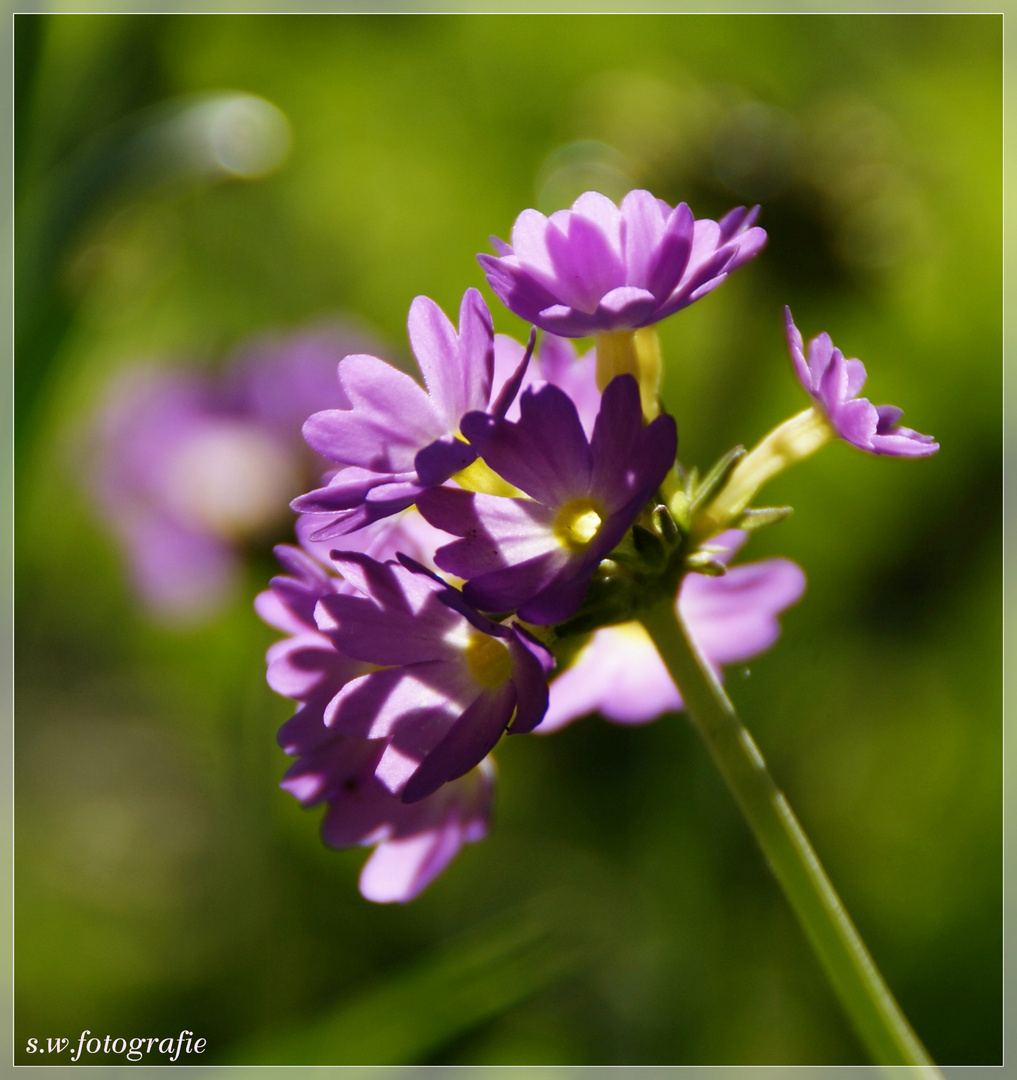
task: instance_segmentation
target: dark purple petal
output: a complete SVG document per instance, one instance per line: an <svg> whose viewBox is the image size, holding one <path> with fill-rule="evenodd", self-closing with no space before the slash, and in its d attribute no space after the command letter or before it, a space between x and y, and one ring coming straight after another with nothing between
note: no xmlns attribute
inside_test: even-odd
<svg viewBox="0 0 1017 1080"><path fill-rule="evenodd" d="M568 619L578 611L584 599L599 559L588 557L579 564L578 571L571 565L557 574L551 583L518 607L519 617L536 625L551 625Z"/></svg>
<svg viewBox="0 0 1017 1080"><path fill-rule="evenodd" d="M491 468L506 480L540 502L561 503L588 490L591 476L592 458L575 406L564 392L551 384L526 390L520 401L520 420L516 423L500 421L481 413L472 413L463 418L462 432Z"/></svg>
<svg viewBox="0 0 1017 1080"><path fill-rule="evenodd" d="M435 553L435 562L441 569L458 577L470 578L526 563L560 551L560 545L553 535L554 510L530 500L512 499L435 488L421 499L421 511L428 520L463 539L440 547ZM490 607L486 610L507 610Z"/></svg>
<svg viewBox="0 0 1017 1080"><path fill-rule="evenodd" d="M302 703L292 718L282 725L277 736L278 745L289 755L298 755L309 751L335 737L334 733L324 724L324 714L335 694L327 687L312 695Z"/></svg>
<svg viewBox="0 0 1017 1080"><path fill-rule="evenodd" d="M516 687L512 681L507 681L501 687L483 692L469 705L444 736L424 758L402 790L401 798L404 803L414 803L432 794L442 785L463 775L479 763L495 746L509 723L516 701Z"/></svg>
<svg viewBox="0 0 1017 1080"><path fill-rule="evenodd" d="M511 406L515 401L528 370L536 340L536 327L532 327L524 353L518 365L502 387L490 411L493 416L498 419L503 419Z"/></svg>
<svg viewBox="0 0 1017 1080"><path fill-rule="evenodd" d="M383 794L383 789L378 790L374 776L374 770L384 748L384 742L344 738L333 734L328 741L302 754L300 760L290 767L279 786L309 807L325 800L338 800L342 806L345 834L336 846L352 846L364 843L386 818Z"/></svg>
<svg viewBox="0 0 1017 1080"><path fill-rule="evenodd" d="M513 657L513 679L516 689L515 713L509 732L513 734L528 733L540 723L547 709L548 697L547 675L554 659L534 640L519 634L509 646ZM537 655L539 649L544 655Z"/></svg>
<svg viewBox="0 0 1017 1080"><path fill-rule="evenodd" d="M463 593L469 601L482 610L494 612L504 612L518 610L522 618L532 622L546 622L530 616L526 602L555 584L570 565L569 557L560 547L540 556L474 577L463 586Z"/></svg>
<svg viewBox="0 0 1017 1080"><path fill-rule="evenodd" d="M726 243L739 234L748 230L758 218L761 207L757 205L749 209L740 206L728 212L718 223L719 235L722 243Z"/></svg>
<svg viewBox="0 0 1017 1080"><path fill-rule="evenodd" d="M472 605L465 598L462 593L448 585L440 576L401 553L398 560L411 572L421 574L438 583L442 587L435 594L438 600L446 606L459 614L475 628L491 636L508 639L513 635L508 628L485 617Z"/></svg>
<svg viewBox="0 0 1017 1080"><path fill-rule="evenodd" d="M622 375L613 379L604 392L591 443L594 465L592 491L612 513L639 495L639 504L634 511L636 516L673 466L677 447L677 429L672 417L664 413L643 429L639 389L633 375Z"/></svg>
<svg viewBox="0 0 1017 1080"><path fill-rule="evenodd" d="M448 435L432 443L417 453L414 462L421 486L427 487L441 484L455 474L469 466L476 458L476 452L466 443L452 435Z"/></svg>
<svg viewBox="0 0 1017 1080"><path fill-rule="evenodd" d="M346 580L363 595L331 595L323 598L316 611L317 626L341 651L356 659L378 665L411 664L425 661L454 659L457 655L456 646L445 641L445 636L456 625L457 615L438 599L442 588L429 578L412 572L395 563L382 563L356 553L333 553L333 559Z"/></svg>
<svg viewBox="0 0 1017 1080"><path fill-rule="evenodd" d="M482 254L477 257L485 271L487 279L493 291L507 307L525 320L540 326L539 313L557 302L555 295L523 268L494 257Z"/></svg>

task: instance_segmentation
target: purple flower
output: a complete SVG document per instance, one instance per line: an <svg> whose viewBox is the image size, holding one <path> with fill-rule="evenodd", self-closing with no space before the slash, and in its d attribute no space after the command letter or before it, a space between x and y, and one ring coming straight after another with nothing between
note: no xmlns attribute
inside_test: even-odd
<svg viewBox="0 0 1017 1080"><path fill-rule="evenodd" d="M641 724L683 707L680 694L642 624L634 622L598 629L571 665L551 682L548 711L537 732L548 734L583 716L598 711L610 720L625 724ZM732 567L721 578L689 573L682 582L677 605L685 625L708 660L717 670L721 664L744 662L771 647L780 633L777 615L799 599L805 587L805 577L798 566L786 559L777 558ZM745 532L731 531L716 538L712 543L728 546L728 556L744 542Z"/></svg>
<svg viewBox="0 0 1017 1080"><path fill-rule="evenodd" d="M490 407L494 357L493 328L489 312L478 290L468 289L461 302L459 334L435 303L420 295L411 304L408 322L409 338L424 377L426 391L409 376L371 355L348 355L339 367L339 379L352 407L314 413L303 427L308 444L329 460L343 466L326 486L300 497L291 505L300 512L322 516L322 523L313 535L318 541L341 536L412 505L422 490L443 482L475 461L476 452L458 436L463 415Z"/></svg>
<svg viewBox="0 0 1017 1080"><path fill-rule="evenodd" d="M386 743L344 736L324 725L324 710L348 682L373 670L372 665L347 657L318 629L313 616L320 599L353 588L298 549L281 545L276 552L287 574L274 578L270 589L257 598L256 607L265 621L291 635L271 647L268 654L268 682L276 692L301 702L298 711L281 729L278 737L284 751L298 757L280 785L307 806L326 801L329 806L322 827L324 841L334 848L378 844L361 875L360 890L366 898L379 902L408 901L417 895L445 868L464 843L483 839L492 808L494 772L490 759L411 807L394 795L374 775ZM403 541L387 521L384 530L374 528L373 545L381 549Z"/></svg>
<svg viewBox="0 0 1017 1080"><path fill-rule="evenodd" d="M456 591L412 561L382 564L360 553L334 553L333 562L359 595L323 595L316 612L317 625L340 653L380 668L348 682L325 710L324 723L340 734L385 742L376 771L381 782L407 804L425 797L481 762L507 729L514 733L531 731L541 720L547 704L546 674L553 662L544 648L512 627L500 625L480 615Z"/></svg>
<svg viewBox="0 0 1017 1080"><path fill-rule="evenodd" d="M635 379L628 375L615 378L605 390L591 439L587 439L573 403L562 390L547 383L522 395L520 420L516 423L474 412L463 420L463 432L487 464L498 474L531 498L508 498L449 489L433 489L420 499L419 510L433 525L462 538L437 550L434 560L440 568L465 580L464 596L482 610L494 612L517 610L521 619L542 625L562 621L577 612L599 562L619 543L674 463L677 439L674 419L663 414L643 429L639 392Z"/></svg>
<svg viewBox="0 0 1017 1080"><path fill-rule="evenodd" d="M246 413L223 409L216 400L215 386L198 374L141 367L125 373L115 383L96 423L96 453L89 478L98 500L126 550L136 591L153 612L171 621L192 621L209 616L229 598L237 582L236 542L277 525L286 517L279 512L292 491L301 485L301 447Z"/></svg>
<svg viewBox="0 0 1017 1080"><path fill-rule="evenodd" d="M511 245L492 237L498 256L478 255L492 289L511 311L543 329L568 338L640 328L662 320L714 290L728 274L757 253L766 241L765 231L753 224L759 210L734 209L719 222L695 219L685 203L673 208L644 190L632 190L619 206L595 191L580 195L570 210L557 211L548 218L533 209L524 210L513 225Z"/></svg>
<svg viewBox="0 0 1017 1080"><path fill-rule="evenodd" d="M335 375L338 361L356 342L367 340L338 325L292 336L259 339L240 348L219 375L139 364L120 373L111 385L93 426L89 482L110 524L126 549L135 590L156 615L171 621L193 621L212 615L231 595L237 584L241 543L270 533L287 521L285 503L327 464L308 450L299 433L302 421L312 409L346 402Z"/></svg>
<svg viewBox="0 0 1017 1080"><path fill-rule="evenodd" d="M833 346L830 336L824 331L808 343L808 362L804 356L802 335L794 323L789 308L785 307L786 337L793 364L800 382L812 398L816 408L823 413L838 436L860 449L876 454L907 457L929 456L939 450L939 444L931 437L898 425L903 410L890 405L874 406L866 399L857 397L866 380L865 367L859 359L845 359L841 351Z"/></svg>

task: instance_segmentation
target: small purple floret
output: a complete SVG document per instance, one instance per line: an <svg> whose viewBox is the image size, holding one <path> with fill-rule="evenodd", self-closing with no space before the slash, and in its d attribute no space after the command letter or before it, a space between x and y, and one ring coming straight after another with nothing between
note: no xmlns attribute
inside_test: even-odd
<svg viewBox="0 0 1017 1080"><path fill-rule="evenodd" d="M933 438L897 424L903 411L893 406L874 406L865 398L857 397L866 380L865 367L859 359L845 359L841 351L834 346L829 335L824 332L809 341L807 362L804 352L802 335L794 323L789 308L785 307L785 320L787 343L797 376L817 407L824 413L838 436L860 449L875 454L906 457L928 456L936 452L940 446Z"/></svg>
<svg viewBox="0 0 1017 1080"><path fill-rule="evenodd" d="M461 417L468 412L487 409L490 404L494 361L493 327L487 306L477 289L468 289L461 303L458 332L433 300L419 295L411 305L408 321L410 343L423 375L426 391L408 375L370 355L348 355L339 366L339 381L352 407L317 412L304 424L304 436L311 448L342 467L325 486L296 499L292 505L297 512L325 516L314 536L319 540L341 536L412 505L418 495L430 485L440 484L475 460L475 452L458 437Z"/></svg>
<svg viewBox="0 0 1017 1080"><path fill-rule="evenodd" d="M764 230L753 225L759 210L734 209L719 222L706 219L696 221L684 202L673 208L644 189L628 192L619 206L598 192L585 192L567 209L547 217L533 209L524 210L513 225L511 245L492 237L498 255L478 255L492 289L513 312L544 330L566 337L582 337L602 332L635 329L660 321L714 290L730 272L759 252L767 240Z"/></svg>
<svg viewBox="0 0 1017 1080"><path fill-rule="evenodd" d="M380 781L407 804L422 799L479 764L506 731L529 732L542 720L547 701L546 674L553 662L544 648L512 627L496 624L472 609L455 590L423 570L390 562L382 564L360 553L333 553L333 561L357 595L323 595L316 612L317 626L342 654L379 668L349 682L330 703L323 719L336 733L385 742L376 770Z"/></svg>
<svg viewBox="0 0 1017 1080"><path fill-rule="evenodd" d="M329 804L322 826L323 841L334 847L378 845L361 872L360 889L365 898L378 902L405 902L414 898L449 864L464 843L480 840L486 833L493 802L494 768L489 759L420 801L407 805L374 775L386 748L386 741L351 737L325 725L324 714L344 686L374 670L372 665L344 654L314 621L314 610L323 598L355 591L350 583L328 572L305 551L284 544L275 551L286 573L273 579L270 589L259 596L255 606L265 621L290 635L270 648L268 658L268 683L276 692L300 702L297 712L279 731L280 746L297 759L280 784L305 805ZM385 521L364 533L367 547L389 554L395 547L415 550L416 527L403 517L393 524Z"/></svg>
<svg viewBox="0 0 1017 1080"><path fill-rule="evenodd" d="M599 562L617 545L674 464L678 436L673 418L664 414L643 428L638 385L630 374L615 378L605 390L591 439L586 438L573 402L558 388L548 383L528 390L522 396L518 423L473 413L463 419L463 432L490 468L531 498L509 498L442 488L429 490L418 503L421 514L435 526L462 538L437 550L434 561L442 569L466 580L464 596L482 610L494 612L517 610L522 620L545 625L565 620L577 612Z"/></svg>

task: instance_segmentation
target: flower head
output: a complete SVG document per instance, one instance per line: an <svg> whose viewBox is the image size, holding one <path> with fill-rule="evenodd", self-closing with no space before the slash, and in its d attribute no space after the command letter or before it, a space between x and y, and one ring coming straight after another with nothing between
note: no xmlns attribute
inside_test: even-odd
<svg viewBox="0 0 1017 1080"><path fill-rule="evenodd" d="M812 398L815 405L823 413L838 436L860 449L876 454L907 457L927 456L936 452L940 445L931 437L898 425L903 410L890 405L874 406L866 399L857 397L866 380L865 367L859 359L845 359L841 351L834 346L829 335L824 332L809 341L807 362L804 352L802 335L794 323L789 308L785 307L786 336L791 358L800 382Z"/></svg>
<svg viewBox="0 0 1017 1080"><path fill-rule="evenodd" d="M340 653L378 668L347 683L330 703L324 714L325 724L341 734L385 742L376 770L379 779L405 802L416 802L480 763L505 732L530 732L542 719L547 703L546 674L553 660L543 647L514 628L495 623L476 612L462 595L410 559L382 564L360 553L333 553L333 562L358 595L323 595L315 613L318 626Z"/></svg>
<svg viewBox="0 0 1017 1080"><path fill-rule="evenodd" d="M334 847L378 845L361 873L360 888L365 898L380 902L413 900L449 863L463 844L484 838L492 808L495 769L490 759L412 805L407 805L374 775L387 745L384 740L349 737L327 726L324 717L331 702L348 683L375 670L372 665L342 653L316 623L315 612L322 598L353 591L353 587L298 548L282 545L275 551L286 573L273 579L270 589L259 596L255 606L265 621L290 635L270 648L268 658L268 684L277 692L300 702L297 712L280 730L279 741L284 750L297 758L280 785L305 805L329 804L321 829L325 842ZM387 521L366 531L368 544L381 551L393 545L413 547L397 524Z"/></svg>
<svg viewBox="0 0 1017 1080"><path fill-rule="evenodd" d="M418 296L411 305L408 321L410 343L425 380L426 390L409 376L374 356L348 355L339 366L339 380L352 407L317 412L303 425L307 443L329 460L343 466L325 486L296 499L292 505L299 512L321 516L322 525L313 534L319 541L344 535L412 505L421 491L443 482L475 461L476 452L459 437L460 421L466 413L490 407L494 359L493 328L489 312L478 290L468 289L462 300L458 333L439 307L427 297Z"/></svg>
<svg viewBox="0 0 1017 1080"><path fill-rule="evenodd" d="M679 691L645 630L638 621L598 629L570 665L551 682L548 712L537 732L544 734L557 730L578 718L597 711L610 720L625 724L642 724L683 707ZM716 669L723 664L744 662L772 647L780 632L777 616L801 597L806 581L801 569L788 559L776 558L735 566L718 578L692 573L684 577L676 604L683 621L705 656ZM725 562L747 538L745 532L733 530L719 536L711 543L727 550L719 557Z"/></svg>
<svg viewBox="0 0 1017 1080"><path fill-rule="evenodd" d="M673 208L644 190L629 191L619 206L595 191L582 194L569 209L556 212L548 218L534 209L524 210L513 225L511 245L493 238L498 255L478 255L493 290L512 311L545 330L568 338L638 328L660 321L697 300L719 285L729 273L757 253L766 241L765 231L753 224L759 210L734 209L719 222L706 219L696 220L684 202Z"/></svg>
<svg viewBox="0 0 1017 1080"><path fill-rule="evenodd" d="M441 569L465 579L464 596L481 609L494 612L517 610L522 619L542 625L566 620L577 611L600 561L618 544L674 463L678 435L672 417L660 416L644 429L637 383L631 376L619 376L605 390L591 439L587 439L572 401L557 387L547 383L523 393L518 423L474 413L463 420L463 432L490 468L530 498L512 498L435 488L420 500L419 509L432 524L462 538L437 550L434 560Z"/></svg>

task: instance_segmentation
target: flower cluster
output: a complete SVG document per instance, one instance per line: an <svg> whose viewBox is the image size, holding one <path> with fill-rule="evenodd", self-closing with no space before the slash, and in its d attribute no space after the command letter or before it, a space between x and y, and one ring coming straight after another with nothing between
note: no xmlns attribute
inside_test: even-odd
<svg viewBox="0 0 1017 1080"><path fill-rule="evenodd" d="M348 355L338 366L344 402L312 415L303 427L308 444L333 466L318 488L295 500L298 545L276 549L285 571L257 601L260 616L289 636L269 650L268 683L300 706L280 732L281 747L296 758L282 785L304 804L327 803L322 836L332 846L377 845L361 876L361 892L374 901L406 901L419 893L467 843L485 835L493 800L492 752L503 734L553 731L592 711L630 725L682 708L681 694L639 619L641 611L668 605L711 666L742 662L771 646L780 632L776 617L803 594L804 574L785 558L729 566L749 530L783 517L784 511L749 506L765 479L835 435L871 452L912 456L936 450L932 440L895 425L900 413L855 398L865 373L857 360L845 360L824 334L811 343L809 365L788 315L791 360L815 404L793 430L747 455L738 447L703 477L677 464L677 424L658 404L659 352L651 325L705 296L764 246L755 210L735 209L719 222L695 220L685 204L672 208L644 191L632 191L619 206L592 191L550 218L526 210L515 223L511 245L496 240L497 256L479 256L493 290L510 309L535 325L527 346L496 333L481 293L467 289L455 324L426 296L412 301L408 336L425 385L371 355ZM593 335L595 346L580 357L568 338Z"/></svg>

